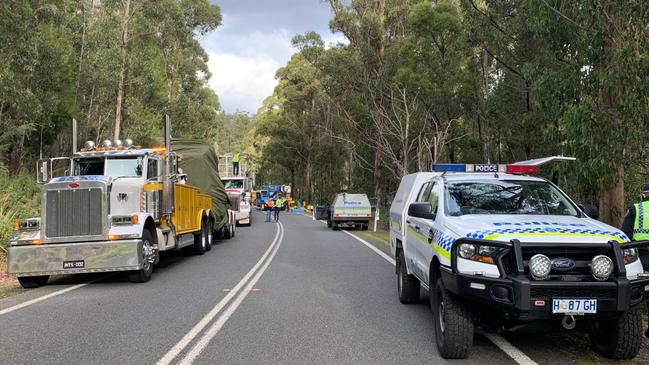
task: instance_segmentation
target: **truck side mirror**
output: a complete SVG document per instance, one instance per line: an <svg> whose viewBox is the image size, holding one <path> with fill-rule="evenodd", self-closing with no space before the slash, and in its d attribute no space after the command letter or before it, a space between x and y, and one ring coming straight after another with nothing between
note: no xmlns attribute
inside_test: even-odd
<svg viewBox="0 0 649 365"><path fill-rule="evenodd" d="M37 163L37 171L36 176L38 184L39 183L45 183L49 181L49 175L50 177L49 168L49 161L44 159L40 159Z"/></svg>
<svg viewBox="0 0 649 365"><path fill-rule="evenodd" d="M579 206L582 211L589 217L597 220L599 217L599 212L597 206L596 206L592 204L582 204Z"/></svg>
<svg viewBox="0 0 649 365"><path fill-rule="evenodd" d="M412 217L434 220L437 215L433 212L433 208L431 202L416 202L409 205L408 211L408 215Z"/></svg>

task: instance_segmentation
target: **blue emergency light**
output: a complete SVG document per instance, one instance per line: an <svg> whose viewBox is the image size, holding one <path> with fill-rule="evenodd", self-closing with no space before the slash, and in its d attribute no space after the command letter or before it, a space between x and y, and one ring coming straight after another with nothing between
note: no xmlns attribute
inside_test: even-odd
<svg viewBox="0 0 649 365"><path fill-rule="evenodd" d="M463 164L433 164L432 167L432 171L437 172L465 172L467 167Z"/></svg>

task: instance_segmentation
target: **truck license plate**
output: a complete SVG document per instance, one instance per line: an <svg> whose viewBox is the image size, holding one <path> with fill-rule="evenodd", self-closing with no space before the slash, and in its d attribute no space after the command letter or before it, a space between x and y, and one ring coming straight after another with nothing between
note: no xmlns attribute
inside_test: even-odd
<svg viewBox="0 0 649 365"><path fill-rule="evenodd" d="M74 269L85 268L85 260L76 260L74 261L64 261L63 264L63 269Z"/></svg>
<svg viewBox="0 0 649 365"><path fill-rule="evenodd" d="M578 315L585 314L593 314L597 313L597 299L553 299L552 306L552 314L574 314Z"/></svg>

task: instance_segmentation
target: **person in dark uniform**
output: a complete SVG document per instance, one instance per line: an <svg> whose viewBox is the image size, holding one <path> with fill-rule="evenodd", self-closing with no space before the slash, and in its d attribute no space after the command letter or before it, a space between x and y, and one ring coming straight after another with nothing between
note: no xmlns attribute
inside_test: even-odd
<svg viewBox="0 0 649 365"><path fill-rule="evenodd" d="M642 198L641 202L632 205L627 212L623 222L621 230L633 241L640 241L649 240L649 184L643 184L642 189ZM645 271L649 268L649 248L645 247L640 247L638 249L641 262ZM649 327L645 332L645 336L649 338ZM648 308L649 310L649 303L647 303Z"/></svg>

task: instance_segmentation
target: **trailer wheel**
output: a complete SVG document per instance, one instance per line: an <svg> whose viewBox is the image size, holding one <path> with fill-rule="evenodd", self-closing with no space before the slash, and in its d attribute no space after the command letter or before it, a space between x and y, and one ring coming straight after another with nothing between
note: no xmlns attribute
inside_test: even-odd
<svg viewBox="0 0 649 365"><path fill-rule="evenodd" d="M600 321L595 325L598 327L596 332L591 332L589 336L593 348L603 356L610 359L619 360L628 360L633 358L640 352L642 341L642 315L640 309L636 307L625 312L620 318L611 320Z"/></svg>
<svg viewBox="0 0 649 365"><path fill-rule="evenodd" d="M49 276L33 276L29 277L19 277L17 278L19 282L22 287L27 289L36 288L46 285L49 279Z"/></svg>
<svg viewBox="0 0 649 365"><path fill-rule="evenodd" d="M140 283L149 281L152 275L156 254L155 250L153 247L153 240L151 232L147 230L144 230L142 238L143 243L142 250L144 266L142 269L129 273L129 281L136 283Z"/></svg>
<svg viewBox="0 0 649 365"><path fill-rule="evenodd" d="M369 227L369 224L363 224L362 229L363 230L367 231Z"/></svg>
<svg viewBox="0 0 649 365"><path fill-rule="evenodd" d="M222 228L222 237L225 239L230 239L233 237L232 230L232 226L229 222L227 225Z"/></svg>
<svg viewBox="0 0 649 365"><path fill-rule="evenodd" d="M335 231L340 229L337 223L336 222L332 222L332 227L331 225L332 230L334 230Z"/></svg>
<svg viewBox="0 0 649 365"><path fill-rule="evenodd" d="M205 233L206 239L207 239L206 244L206 251L210 251L212 248L214 234L213 233L213 223L211 219L208 219L207 221Z"/></svg>
<svg viewBox="0 0 649 365"><path fill-rule="evenodd" d="M470 349L473 343L474 325L468 309L463 303L444 287L442 279L438 279L436 284L431 293L430 298L434 321L436 342L438 350L441 356L446 359L462 359L468 357Z"/></svg>
<svg viewBox="0 0 649 365"><path fill-rule="evenodd" d="M194 242L193 249L195 254L198 255L203 255L207 250L206 246L207 246L206 228L206 224L204 219L201 224L201 228L198 234L194 234Z"/></svg>
<svg viewBox="0 0 649 365"><path fill-rule="evenodd" d="M328 228L332 228L332 224L331 220L327 220L327 226Z"/></svg>

